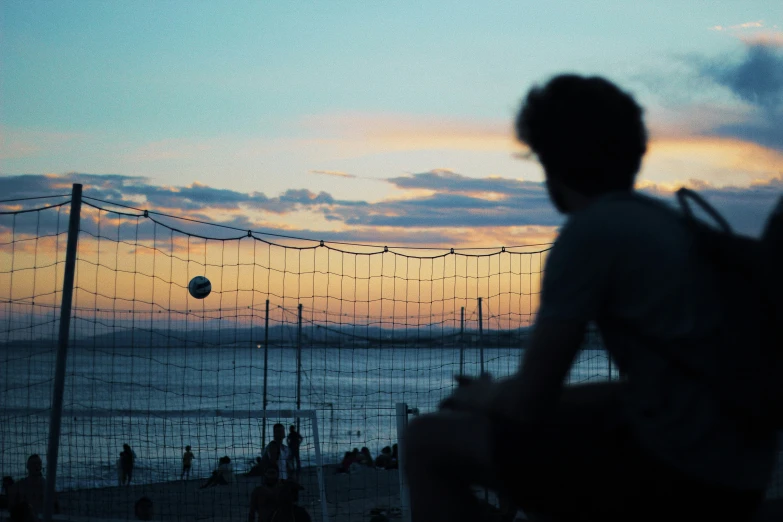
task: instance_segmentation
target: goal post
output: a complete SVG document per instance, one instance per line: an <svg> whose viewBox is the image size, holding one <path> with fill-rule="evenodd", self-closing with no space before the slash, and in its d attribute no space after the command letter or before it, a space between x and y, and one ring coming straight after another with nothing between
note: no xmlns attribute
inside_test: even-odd
<svg viewBox="0 0 783 522"><path fill-rule="evenodd" d="M63 414L63 434L65 441L60 447L62 459L59 483L61 492L74 491L83 499L89 498L90 493L111 484L106 483L84 484L68 481L72 477L82 475L77 468L84 465L81 461L85 451L105 453L107 448L114 452L126 440L138 455L137 463L141 468L134 478L140 484L172 484L178 482L182 446L192 445L197 457L194 466L195 479L202 479L222 454L230 455L236 466L234 473L240 473L243 461L250 461L261 453L268 443L260 438L264 426L271 434L273 424L280 423L285 426L298 425L304 440L300 450L302 472L298 479L304 490L307 509L321 512L320 518L312 511L314 520L329 521L319 424L316 410L283 409L279 410L201 409L168 410L156 409L64 409ZM243 496L241 501L232 498L231 515L246 515L246 500ZM69 512L69 516L108 516L95 506L90 513ZM184 497L179 496L171 502L181 502Z"/></svg>
<svg viewBox="0 0 783 522"><path fill-rule="evenodd" d="M398 467L400 490L400 499L403 522L411 522L410 499L409 488L405 469L406 441L406 434L410 415L418 416L419 412L418 408L409 408L407 403L396 403L396 423L398 446Z"/></svg>

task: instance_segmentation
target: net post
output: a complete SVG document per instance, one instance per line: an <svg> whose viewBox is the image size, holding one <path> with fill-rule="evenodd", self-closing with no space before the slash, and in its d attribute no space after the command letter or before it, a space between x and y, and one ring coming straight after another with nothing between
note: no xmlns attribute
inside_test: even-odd
<svg viewBox="0 0 783 522"><path fill-rule="evenodd" d="M328 522L329 518L327 508L324 474L318 426L317 417L317 413L312 410L310 417L311 418L314 448L316 464L316 471L319 488L320 500L322 512L322 518L323 522ZM297 414L297 424L300 418Z"/></svg>
<svg viewBox="0 0 783 522"><path fill-rule="evenodd" d="M464 319L465 307L463 306L460 313L460 333L459 340L460 344L459 353L459 375L464 375L464 353L465 349L464 328Z"/></svg>
<svg viewBox="0 0 783 522"><path fill-rule="evenodd" d="M400 496L402 516L403 522L410 522L411 518L409 496L409 492L405 470L405 436L407 431L408 421L408 407L407 403L396 403L396 411L398 450L398 473L400 485Z"/></svg>
<svg viewBox="0 0 783 522"><path fill-rule="evenodd" d="M264 341L264 361L263 380L262 403L262 408L265 412L267 409L267 388L268 366L268 352L269 330L269 312L270 302L267 298L265 305L265 318ZM264 421L262 424L262 452L266 447L266 417L264 417Z"/></svg>
<svg viewBox="0 0 783 522"><path fill-rule="evenodd" d="M482 301L482 297L478 297L478 323L479 341L480 363L480 374L484 374L485 369L484 362L483 328L483 318Z"/></svg>
<svg viewBox="0 0 783 522"><path fill-rule="evenodd" d="M62 293L58 339L58 347L52 396L52 401L47 452L47 472L45 484L43 521L51 522L54 510L56 477L63 403L63 395L72 304L78 237L80 225L80 213L82 197L82 184L73 184L67 241Z"/></svg>
<svg viewBox="0 0 783 522"><path fill-rule="evenodd" d="M297 366L296 373L297 377L296 400L296 409L301 410L301 382L302 360L302 321L303 305L299 302L298 309L298 319L297 342ZM296 428L299 432L300 425L299 418L297 415L296 420Z"/></svg>

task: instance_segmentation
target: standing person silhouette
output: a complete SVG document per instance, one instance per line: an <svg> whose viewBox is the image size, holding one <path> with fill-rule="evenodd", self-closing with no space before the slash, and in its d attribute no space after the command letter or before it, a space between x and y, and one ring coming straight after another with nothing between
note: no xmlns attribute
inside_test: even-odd
<svg viewBox="0 0 783 522"><path fill-rule="evenodd" d="M301 466L300 453L299 451L303 438L297 430L295 425L290 425L288 434L286 440L290 453L290 457L292 460L292 467L295 471L297 476L301 471Z"/></svg>
<svg viewBox="0 0 783 522"><path fill-rule="evenodd" d="M190 473L192 468L192 463L195 458L195 456L191 449L189 445L185 447L185 451L182 458L182 467L181 480L185 480L186 476L189 480Z"/></svg>
<svg viewBox="0 0 783 522"><path fill-rule="evenodd" d="M473 483L488 486L512 497L532 520L536 514L550 520L653 521L750 520L763 498L776 456L776 434L766 429L752 431L727 412L702 374L729 375L731 368L721 367L709 341L728 313L714 296L720 282L711 264L692 247L692 233L674 209L634 191L634 182L648 143L640 105L605 78L562 75L529 92L516 119L517 137L531 148L544 169L548 194L556 209L568 217L548 255L536 323L519 372L503 380L461 378L459 388L441 404L441 411L412 420L407 433L405 460L414 522L480 521L482 507L469 488ZM579 350L589 323L595 323L625 379L618 383L564 387L564 381ZM685 371L678 357L697 371Z"/></svg>
<svg viewBox="0 0 783 522"><path fill-rule="evenodd" d="M136 455L135 453L128 444L123 444L123 451L120 455L120 464L122 469L123 485L130 485L135 467Z"/></svg>
<svg viewBox="0 0 783 522"><path fill-rule="evenodd" d="M283 443L286 437L285 428L283 424L277 423L273 427L273 440L267 445L262 458L268 465L275 466L278 470L280 479L288 479L290 474L294 474L293 464L290 458L290 449Z"/></svg>

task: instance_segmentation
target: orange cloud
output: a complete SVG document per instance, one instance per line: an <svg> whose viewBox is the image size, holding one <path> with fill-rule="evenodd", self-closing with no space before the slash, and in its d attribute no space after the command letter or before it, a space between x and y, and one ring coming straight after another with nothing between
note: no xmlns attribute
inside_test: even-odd
<svg viewBox="0 0 783 522"><path fill-rule="evenodd" d="M742 35L741 34L740 39L747 44L752 45L761 45L769 47L783 47L783 32L779 31L761 31L752 34Z"/></svg>
<svg viewBox="0 0 783 522"><path fill-rule="evenodd" d="M0 159L4 160L24 158L35 156L43 152L48 153L58 152L71 145L74 140L83 140L87 135L80 133L72 133L52 132L0 126Z"/></svg>
<svg viewBox="0 0 783 522"><path fill-rule="evenodd" d="M346 173L341 171L323 170L310 170L309 172L312 174L317 174L331 176L335 177L350 178L356 178L356 176L352 174Z"/></svg>
<svg viewBox="0 0 783 522"><path fill-rule="evenodd" d="M762 45L772 47L779 47L783 46L783 32L779 31L777 25L773 25L771 29L767 29L763 20L755 21L746 22L729 26L715 25L709 29L713 31L728 31L735 37L750 45Z"/></svg>
<svg viewBox="0 0 783 522"><path fill-rule="evenodd" d="M478 151L514 151L519 149L513 135L509 121L488 121L462 120L450 118L384 114L355 114L335 114L312 116L301 123L304 127L326 131L330 135L337 135L337 138L314 139L322 143L330 143L344 149L372 149L385 152L392 151L438 149Z"/></svg>
<svg viewBox="0 0 783 522"><path fill-rule="evenodd" d="M760 179L773 179L783 170L783 153L752 143L730 138L708 137L659 138L651 142L640 177L643 180L670 183L682 182L691 179L701 179L718 187L730 185L739 186L749 186L752 181Z"/></svg>

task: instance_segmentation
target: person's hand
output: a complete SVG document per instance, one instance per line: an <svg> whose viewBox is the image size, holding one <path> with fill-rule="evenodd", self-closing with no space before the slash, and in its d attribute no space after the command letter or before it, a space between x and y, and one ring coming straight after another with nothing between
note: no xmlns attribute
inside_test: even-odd
<svg viewBox="0 0 783 522"><path fill-rule="evenodd" d="M439 409L462 411L471 411L476 412L487 411L490 407L496 391L496 385L492 381L490 374L486 373L476 378L461 375L456 377L458 387L452 394L440 403Z"/></svg>

